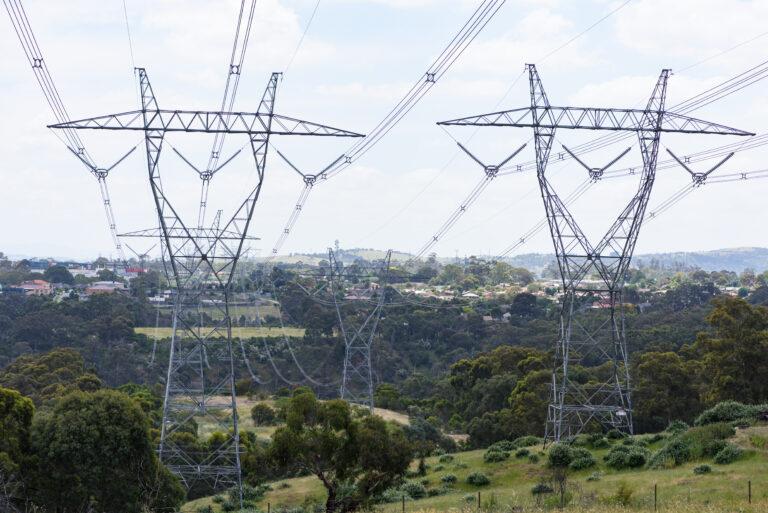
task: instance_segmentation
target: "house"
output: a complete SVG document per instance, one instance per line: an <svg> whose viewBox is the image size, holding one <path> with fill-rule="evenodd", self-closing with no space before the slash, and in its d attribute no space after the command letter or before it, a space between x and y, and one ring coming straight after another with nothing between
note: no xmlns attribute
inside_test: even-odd
<svg viewBox="0 0 768 513"><path fill-rule="evenodd" d="M51 284L43 280L35 279L37 280L26 281L22 282L18 287L27 295L37 295L35 296L50 295L53 291Z"/></svg>
<svg viewBox="0 0 768 513"><path fill-rule="evenodd" d="M107 293L111 294L117 291L121 291L125 290L125 284L121 282L107 281L98 281L100 282L95 282L86 287L85 291L86 295Z"/></svg>
<svg viewBox="0 0 768 513"><path fill-rule="evenodd" d="M479 295L476 294L471 292L465 292L460 295L464 298L475 299L479 298Z"/></svg>

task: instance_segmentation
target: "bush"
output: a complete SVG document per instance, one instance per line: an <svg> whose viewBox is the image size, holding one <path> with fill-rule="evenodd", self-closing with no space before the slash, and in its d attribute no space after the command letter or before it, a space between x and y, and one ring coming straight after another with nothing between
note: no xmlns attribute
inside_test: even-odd
<svg viewBox="0 0 768 513"><path fill-rule="evenodd" d="M213 509L212 505L208 504L210 505L203 506L197 509L197 513L213 513Z"/></svg>
<svg viewBox="0 0 768 513"><path fill-rule="evenodd" d="M379 503L393 503L400 502L402 499L404 494L399 489L395 488L390 488L382 492L380 496L376 497L372 502Z"/></svg>
<svg viewBox="0 0 768 513"><path fill-rule="evenodd" d="M414 470L408 469L405 473L405 477L409 479L412 479L420 476L421 475L418 470Z"/></svg>
<svg viewBox="0 0 768 513"><path fill-rule="evenodd" d="M427 493L428 497L434 497L443 495L447 494L451 490L444 488L431 488L433 489L429 489Z"/></svg>
<svg viewBox="0 0 768 513"><path fill-rule="evenodd" d="M433 469L434 472L439 472L445 469L444 465L436 465Z"/></svg>
<svg viewBox="0 0 768 513"><path fill-rule="evenodd" d="M649 438L647 440L649 444L655 443L666 439L667 438L665 434L659 433L655 434Z"/></svg>
<svg viewBox="0 0 768 513"><path fill-rule="evenodd" d="M678 438L673 438L667 442L663 448L653 454L650 459L649 468L654 469L660 469L673 467L691 460L691 441Z"/></svg>
<svg viewBox="0 0 768 513"><path fill-rule="evenodd" d="M221 507L222 511L227 512L231 512L238 508L232 502L228 501L224 501L221 503Z"/></svg>
<svg viewBox="0 0 768 513"><path fill-rule="evenodd" d="M667 432L673 435L679 434L689 429L690 427L688 424L680 420L673 420L666 429L666 433Z"/></svg>
<svg viewBox="0 0 768 513"><path fill-rule="evenodd" d="M472 472L467 476L466 481L469 484L473 486L485 486L490 484L490 479L484 474L480 472Z"/></svg>
<svg viewBox="0 0 768 513"><path fill-rule="evenodd" d="M616 429L611 429L606 435L607 439L615 440L622 439L623 437L622 433L620 432Z"/></svg>
<svg viewBox="0 0 768 513"><path fill-rule="evenodd" d="M529 456L530 452L530 450L526 448L519 448L515 453L515 457L518 458Z"/></svg>
<svg viewBox="0 0 768 513"><path fill-rule="evenodd" d="M579 447L572 450L572 460L569 465L569 468L573 470L582 470L594 466L596 463L595 459L591 452L583 448Z"/></svg>
<svg viewBox="0 0 768 513"><path fill-rule="evenodd" d="M452 473L449 473L442 476L441 475L440 481L445 485L452 485L456 483L458 479L456 475Z"/></svg>
<svg viewBox="0 0 768 513"><path fill-rule="evenodd" d="M500 462L505 460L509 458L509 453L496 450L488 450L483 456L483 461L487 463Z"/></svg>
<svg viewBox="0 0 768 513"><path fill-rule="evenodd" d="M216 494L212 499L213 502L219 504L223 503L224 502L224 498L222 495L218 494Z"/></svg>
<svg viewBox="0 0 768 513"><path fill-rule="evenodd" d="M728 464L733 462L740 458L742 451L739 447L733 444L728 443L725 447L720 450L715 456L713 461L717 464Z"/></svg>
<svg viewBox="0 0 768 513"><path fill-rule="evenodd" d="M456 462L454 465L454 470L463 469L468 467L468 465L464 462Z"/></svg>
<svg viewBox="0 0 768 513"><path fill-rule="evenodd" d="M272 408L266 404L262 403L258 403L251 408L251 416L254 422L257 426L266 425L264 426L272 425L275 423L277 416L277 412Z"/></svg>
<svg viewBox="0 0 768 513"><path fill-rule="evenodd" d="M529 462L534 464L539 462L539 456L536 454L530 454L529 458Z"/></svg>
<svg viewBox="0 0 768 513"><path fill-rule="evenodd" d="M591 482L599 481L603 478L603 473L599 471L595 471L591 475L587 477L586 481Z"/></svg>
<svg viewBox="0 0 768 513"><path fill-rule="evenodd" d="M515 439L513 443L515 447L513 448L530 447L528 446L540 445L544 443L544 441L542 438L530 435L526 435L528 436L523 436Z"/></svg>
<svg viewBox="0 0 768 513"><path fill-rule="evenodd" d="M426 491L425 487L421 484L416 482L409 481L400 486L400 491L406 495L413 499L418 499L422 498L426 496Z"/></svg>
<svg viewBox="0 0 768 513"><path fill-rule="evenodd" d="M440 455L439 462L442 463L448 463L453 461L454 460L454 456L449 454L445 454L441 456Z"/></svg>
<svg viewBox="0 0 768 513"><path fill-rule="evenodd" d="M497 449L503 451L510 451L515 450L518 446L512 441L505 440L501 441L495 443L488 448L488 450Z"/></svg>
<svg viewBox="0 0 768 513"><path fill-rule="evenodd" d="M262 499L264 495L265 489L261 487L254 487L244 483L241 488L242 492L242 500L245 502L251 502L258 501ZM233 502L239 502L238 492L236 487L229 491L230 500Z"/></svg>
<svg viewBox="0 0 768 513"><path fill-rule="evenodd" d="M569 446L562 443L555 443L550 448L548 454L548 466L551 468L564 468L569 465L573 458L572 450Z"/></svg>
<svg viewBox="0 0 768 513"><path fill-rule="evenodd" d="M430 482L430 480L428 479L421 479L419 482L424 486L426 487L429 486Z"/></svg>
<svg viewBox="0 0 768 513"><path fill-rule="evenodd" d="M694 425L701 426L719 422L731 422L744 419L753 420L757 408L748 406L733 400L727 400L719 403L712 408L705 411L694 420Z"/></svg>
<svg viewBox="0 0 768 513"><path fill-rule="evenodd" d="M546 494L553 493L553 489L547 482L541 482L532 487L531 492L532 495L542 495Z"/></svg>
<svg viewBox="0 0 768 513"><path fill-rule="evenodd" d="M600 437L600 438L591 443L592 447L596 449L602 449L607 448L610 446L610 442L605 438L604 437Z"/></svg>
<svg viewBox="0 0 768 513"><path fill-rule="evenodd" d="M703 452L703 456L709 457L713 457L729 444L724 440L711 440L705 444Z"/></svg>
<svg viewBox="0 0 768 513"><path fill-rule="evenodd" d="M634 448L627 456L626 463L628 468L638 468L643 466L646 464L648 457L648 451L640 448Z"/></svg>
<svg viewBox="0 0 768 513"><path fill-rule="evenodd" d="M695 475L699 475L711 473L712 469L709 465L705 464L704 464L697 466L692 470Z"/></svg>
<svg viewBox="0 0 768 513"><path fill-rule="evenodd" d="M462 501L467 502L474 502L476 498L476 496L472 494L468 494L470 495L465 495L462 499Z"/></svg>

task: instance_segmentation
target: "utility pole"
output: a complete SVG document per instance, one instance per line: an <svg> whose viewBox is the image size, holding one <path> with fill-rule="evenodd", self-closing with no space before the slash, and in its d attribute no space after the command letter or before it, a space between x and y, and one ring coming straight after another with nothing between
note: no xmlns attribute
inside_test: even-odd
<svg viewBox="0 0 768 513"><path fill-rule="evenodd" d="M633 436L631 390L622 298L624 283L655 178L660 137L662 132L748 136L754 134L666 111L664 107L669 70L662 70L646 109L627 109L560 107L551 107L534 64L528 66L531 106L523 108L446 121L439 125L525 127L533 129L538 182L545 208L564 290L560 319L560 334L556 348L547 418L546 439L557 441L579 433L590 423L597 422L605 429L616 429L629 436ZM593 245L583 232L547 178L547 166L557 128L636 132L643 163L637 191L599 242ZM569 371L573 365L597 366L607 363L611 366L610 378L603 382L582 384L570 379ZM625 155L627 150L603 168L590 168L576 158L588 171L592 180L600 180L604 170ZM575 157L566 147L562 148Z"/></svg>
<svg viewBox="0 0 768 513"><path fill-rule="evenodd" d="M164 268L172 290L173 307L171 348L166 383L159 457L180 478L187 489L202 481L217 490L241 485L240 446L234 380L235 373L230 310L238 262L243 252L246 241L256 240L248 234L256 204L262 189L270 137L275 135L331 136L362 137L355 133L275 114L274 106L279 74L273 72L256 113L172 110L160 109L145 70L138 67L142 106L141 110L57 124L50 127L60 129L90 129L139 131L144 133L148 176L159 224L158 228L129 233L123 236L160 238ZM239 134L248 136L257 171L256 183L248 186L245 198L236 200L234 214L227 220L218 214L212 226L200 226L198 218L186 220L181 217L166 194L161 178L159 163L165 135L173 132L194 132L212 134ZM209 451L191 451L179 442L178 434L187 431L195 432L195 422L212 421L225 436L225 441Z"/></svg>

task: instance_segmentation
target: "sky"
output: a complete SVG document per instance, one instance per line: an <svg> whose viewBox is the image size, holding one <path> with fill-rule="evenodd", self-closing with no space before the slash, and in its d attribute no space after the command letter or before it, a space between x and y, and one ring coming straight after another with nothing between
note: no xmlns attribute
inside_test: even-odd
<svg viewBox="0 0 768 513"><path fill-rule="evenodd" d="M668 108L768 59L768 2L704 0L508 0L455 64L405 118L367 154L337 176L315 187L280 253L321 252L338 240L342 248L387 248L415 252L427 242L482 178L484 170L456 147L459 140L486 164L498 163L532 138L531 128L438 127L437 121L526 106L530 103L525 63L535 63L552 106L644 108L662 68L672 69L667 98ZM427 69L478 6L480 0L294 0L258 0L234 111L255 111L272 71L283 72L274 112L362 133L370 132ZM240 2L233 0L130 0L51 2L32 0L23 2L45 60L72 120L139 108L134 66L145 67L161 108L217 110L221 104ZM0 155L0 251L12 255L83 259L115 255L97 182L46 126L54 121L5 14L0 21ZM768 179L703 185L642 228L635 253L702 250L748 246L768 246L763 205ZM534 171L496 177L456 224L432 249L440 256L497 255L543 218L544 210ZM257 238L251 254L270 254L303 188L302 179L270 150L263 189L249 234ZM139 146L107 179L119 233L156 227L143 147ZM611 224L638 186L638 175L595 183L570 209L588 237L596 241ZM762 134L768 122L767 80L692 112L692 116ZM274 137L272 143L305 173L316 173L347 150L354 141L337 138ZM247 147L212 180L209 213L222 208L224 218L255 183L253 158ZM164 186L184 218L194 225L201 188L198 176L166 146L161 162ZM99 165L105 168L141 141L141 134L87 131L80 134ZM680 156L739 141L731 135L663 135L659 160L668 159L667 148ZM615 168L641 165L636 137L583 156L589 167L601 167L632 146ZM649 212L692 180L682 168L659 169L649 205ZM205 165L213 136L170 134L166 140L199 167ZM587 170L571 161L549 167L548 177L563 198L587 178ZM764 147L738 153L712 176L767 168ZM602 133L559 130L553 152L594 139ZM552 241L544 229L515 252L552 252ZM229 156L247 143L246 135L228 136L222 154ZM529 143L511 164L532 161L534 145ZM138 252L148 251L155 241L127 241ZM692 164L696 171L707 171L718 159ZM301 45L296 49L316 4L317 9Z"/></svg>

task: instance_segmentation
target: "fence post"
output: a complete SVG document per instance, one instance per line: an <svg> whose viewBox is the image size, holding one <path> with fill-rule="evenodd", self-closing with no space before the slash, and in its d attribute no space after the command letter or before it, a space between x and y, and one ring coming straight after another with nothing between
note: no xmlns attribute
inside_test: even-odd
<svg viewBox="0 0 768 513"><path fill-rule="evenodd" d="M481 493L482 492L478 491L478 494L477 505L479 511L481 508Z"/></svg>
<svg viewBox="0 0 768 513"><path fill-rule="evenodd" d="M402 513L405 513L405 495L403 495L402 498Z"/></svg>
<svg viewBox="0 0 768 513"><path fill-rule="evenodd" d="M748 501L750 505L751 503L751 480L749 480L748 483Z"/></svg>
<svg viewBox="0 0 768 513"><path fill-rule="evenodd" d="M271 507L271 505L268 501L267 506L267 513L270 513Z"/></svg>
<svg viewBox="0 0 768 513"><path fill-rule="evenodd" d="M654 484L654 511L657 511L657 484Z"/></svg>

